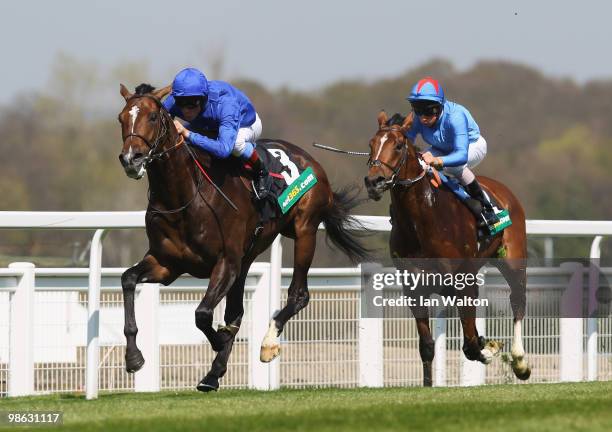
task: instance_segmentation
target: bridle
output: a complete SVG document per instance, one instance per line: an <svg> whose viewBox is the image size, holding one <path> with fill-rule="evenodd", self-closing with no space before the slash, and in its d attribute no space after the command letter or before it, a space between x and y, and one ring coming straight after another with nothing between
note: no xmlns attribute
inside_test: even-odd
<svg viewBox="0 0 612 432"><path fill-rule="evenodd" d="M386 126L379 129L379 131L392 132L399 132L402 138L403 144L402 155L399 161L395 167L379 159L372 160L372 158L368 159L367 166L370 168L384 166L392 171L392 175L384 180L384 184L391 188L398 186L410 187L425 177L427 173L427 169L422 166L422 171L418 176L408 179L398 179L399 172L407 160L408 154L408 140L404 135L399 126ZM416 156L421 160L421 155L419 154Z"/></svg>
<svg viewBox="0 0 612 432"><path fill-rule="evenodd" d="M128 138L135 137L144 141L150 150L144 158L143 163L145 169L150 162L160 159L165 155L181 146L185 141L181 134L178 135L177 141L173 146L168 149L157 152L156 151L160 143L170 130L169 123L171 120L170 115L161 102L160 99L150 94L137 94L129 97L126 102L131 100L145 97L154 101L159 109L159 116L157 122L157 133L152 144L147 138L139 134L131 133L123 136L123 144ZM195 200L199 193L205 177L213 187L228 203L234 210L238 211L237 207L231 200L214 182L206 172L198 160L192 149L186 145L185 147L188 153L198 168L196 171L198 178L196 181L196 186L193 197L185 204L178 208L170 210L159 210L152 206L152 213L169 214L178 213L191 205ZM152 193L149 188L149 201L150 203Z"/></svg>
<svg viewBox="0 0 612 432"><path fill-rule="evenodd" d="M164 106L158 98L150 94L137 94L132 96L126 101L128 102L134 99L147 98L153 100L159 109L156 128L157 132L152 144L147 138L142 135L134 133L130 133L122 137L124 145L127 139L133 137L141 139L149 148L149 152L145 157L143 163L145 167L151 162L155 160L160 159L166 154L182 145L184 142L182 135L178 134L178 139L174 146L168 149L157 152L156 151L163 138L164 138L169 131L168 122L170 118Z"/></svg>
<svg viewBox="0 0 612 432"><path fill-rule="evenodd" d="M152 143L145 137L139 134L130 133L122 137L124 144L127 139L131 137L135 137L143 140L150 150L144 159L143 164L145 168L151 162L160 159L168 153L184 144L184 139L182 135L178 134L178 139L174 146L162 151L156 152L159 145L168 133L170 129L168 125L170 118L169 114L159 99L152 95L148 94L138 95L140 94L129 97L127 102L133 99L139 99L145 97L154 101L159 109L159 114L156 128L157 132L155 138ZM177 208L170 210L160 210L150 205L152 213L165 214L172 214L180 212L190 206L197 197L203 183L203 176L199 175L197 180L194 194L190 200L185 204ZM152 193L149 187L148 197L150 203ZM191 151L188 152L195 161L195 157Z"/></svg>

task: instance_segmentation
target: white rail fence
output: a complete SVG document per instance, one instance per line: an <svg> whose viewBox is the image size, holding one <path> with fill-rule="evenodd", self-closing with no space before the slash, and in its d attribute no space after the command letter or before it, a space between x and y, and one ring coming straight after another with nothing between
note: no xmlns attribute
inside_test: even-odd
<svg viewBox="0 0 612 432"><path fill-rule="evenodd" d="M86 392L88 398L96 398L99 391L133 390L152 391L193 387L210 366L214 354L194 324L193 312L206 287L206 282L183 276L169 288L153 284L139 285L136 303L139 329L138 342L146 360L144 368L133 376L124 372L123 310L120 277L123 269L102 269L101 264L102 241L109 229L144 228L144 212L61 213L0 212L0 228L23 229L94 229L89 269L42 269L27 263L15 263L0 272L0 394L12 396L53 392ZM360 318L360 269L312 269L308 277L312 303L288 324L284 332L280 359L266 365L259 362L259 344L267 329L269 318L285 299L292 269L282 269L280 242L278 238L273 245L271 263L255 263L246 284L245 318L231 358L229 371L222 383L226 387L273 389L283 386L365 386L420 385L422 379L417 336L413 320L390 311L384 320ZM612 379L612 323L610 319L552 318L528 318L525 327L525 343L533 369L532 382ZM469 385L500 382L515 382L508 365L500 360L487 367L464 360L461 350L462 338L457 318L434 318L436 353L434 369L435 385ZM528 234L551 236L568 235L595 236L591 250L591 257L598 257L601 235L612 235L612 221L528 221ZM535 287L561 292L569 282L585 279L591 288L598 283L588 268L570 264L560 269L530 269L528 294ZM512 329L511 318L479 319L480 331L488 337L510 342ZM499 291L499 307L509 307L507 286L494 271L488 270L486 288ZM388 231L390 226L386 217L360 217L371 230ZM221 321L222 305L216 316Z"/></svg>

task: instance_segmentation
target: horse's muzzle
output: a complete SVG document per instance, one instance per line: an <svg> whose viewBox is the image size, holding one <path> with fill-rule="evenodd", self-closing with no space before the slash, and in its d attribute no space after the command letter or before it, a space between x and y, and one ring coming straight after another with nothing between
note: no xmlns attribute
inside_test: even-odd
<svg viewBox="0 0 612 432"><path fill-rule="evenodd" d="M119 159L122 165L127 176L134 179L139 179L143 177L146 172L146 168L145 159L144 155L140 154L135 154L134 157L126 156L123 153L119 155Z"/></svg>
<svg viewBox="0 0 612 432"><path fill-rule="evenodd" d="M383 194L387 188L386 178L382 176L377 176L371 177L367 176L363 179L368 193L369 198L378 201L381 199Z"/></svg>

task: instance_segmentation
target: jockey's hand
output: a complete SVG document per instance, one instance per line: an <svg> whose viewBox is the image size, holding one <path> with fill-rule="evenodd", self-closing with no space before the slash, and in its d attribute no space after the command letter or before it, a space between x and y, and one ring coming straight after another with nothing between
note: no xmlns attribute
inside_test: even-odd
<svg viewBox="0 0 612 432"><path fill-rule="evenodd" d="M176 128L178 133L184 137L185 139L189 138L189 130L185 128L181 122L175 119L174 120L174 124Z"/></svg>
<svg viewBox="0 0 612 432"><path fill-rule="evenodd" d="M423 161L427 164L432 166L437 169L441 169L443 166L443 162L441 158L433 156L431 152L427 152L422 155Z"/></svg>

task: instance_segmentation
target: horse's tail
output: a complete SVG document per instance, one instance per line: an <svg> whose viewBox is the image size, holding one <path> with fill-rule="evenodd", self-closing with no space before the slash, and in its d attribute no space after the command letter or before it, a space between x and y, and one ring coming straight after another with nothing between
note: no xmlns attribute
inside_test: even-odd
<svg viewBox="0 0 612 432"><path fill-rule="evenodd" d="M330 240L334 245L348 256L354 264L355 263L371 259L371 251L362 244L359 238L369 235L371 232L362 225L350 212L353 208L360 204L361 200L357 196L359 192L351 194L352 187L349 186L333 192L333 199L331 204L323 214L323 221L326 230L328 245Z"/></svg>

